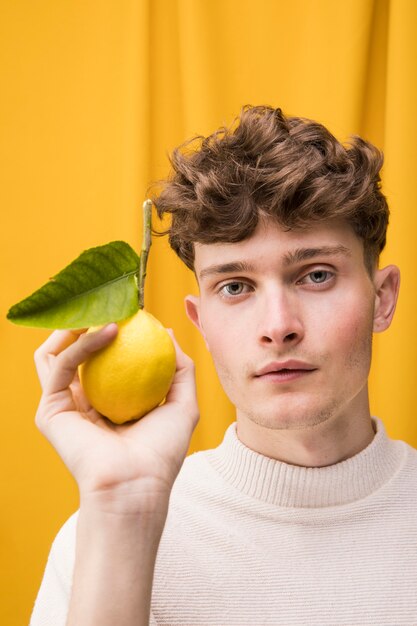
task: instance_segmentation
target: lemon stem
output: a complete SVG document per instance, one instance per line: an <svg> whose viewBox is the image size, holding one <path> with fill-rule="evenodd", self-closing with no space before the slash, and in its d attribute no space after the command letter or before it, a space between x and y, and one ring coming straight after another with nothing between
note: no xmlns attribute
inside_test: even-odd
<svg viewBox="0 0 417 626"><path fill-rule="evenodd" d="M143 204L143 233L141 253L140 257L139 278L138 284L139 292L139 308L144 309L144 292L146 273L147 262L151 243L152 211L152 202L148 198Z"/></svg>

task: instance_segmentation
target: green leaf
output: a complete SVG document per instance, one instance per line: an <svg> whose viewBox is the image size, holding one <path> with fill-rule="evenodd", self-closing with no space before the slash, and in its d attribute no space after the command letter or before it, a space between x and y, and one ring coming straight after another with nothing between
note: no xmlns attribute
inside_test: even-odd
<svg viewBox="0 0 417 626"><path fill-rule="evenodd" d="M21 325L54 329L72 328L73 329L90 327L124 319L134 314L139 308L137 278L141 257L124 241L114 241L102 246L88 249L47 283L28 297L10 308L7 318L14 323Z"/></svg>

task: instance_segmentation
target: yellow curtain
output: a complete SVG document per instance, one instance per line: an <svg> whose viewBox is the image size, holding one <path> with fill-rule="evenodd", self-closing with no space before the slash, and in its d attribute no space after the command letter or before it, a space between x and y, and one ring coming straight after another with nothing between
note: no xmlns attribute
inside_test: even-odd
<svg viewBox="0 0 417 626"><path fill-rule="evenodd" d="M34 290L86 248L122 238L138 249L141 236L140 208L150 182L168 173L167 152L193 134L209 133L223 123L229 124L243 104L272 104L291 114L312 117L324 123L342 140L358 132L385 150L384 186L392 211L388 243L382 263L398 263L402 271L402 291L395 322L387 333L375 338L375 360L371 377L372 411L383 419L390 435L417 446L417 428L412 397L417 361L415 312L417 301L415 286L417 210L415 180L417 131L416 113L417 3L413 0L257 0L59 0L3 0L0 7L1 96L1 266L2 426L0 468L2 487L0 598L0 623L15 626L27 623L52 538L67 516L78 506L76 488L60 460L36 430L33 420L40 393L31 354L49 332L15 327L4 319L9 306ZM200 337L184 317L183 296L196 290L194 278L172 255L165 240L155 240L151 254L146 299L148 309L175 331L179 341L196 362L202 419L192 442L192 450L216 446L234 414L224 396Z"/></svg>

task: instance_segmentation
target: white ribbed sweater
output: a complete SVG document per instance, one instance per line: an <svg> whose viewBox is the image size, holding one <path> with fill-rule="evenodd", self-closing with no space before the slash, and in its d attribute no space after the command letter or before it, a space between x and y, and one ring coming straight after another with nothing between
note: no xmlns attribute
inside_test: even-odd
<svg viewBox="0 0 417 626"><path fill-rule="evenodd" d="M389 439L380 420L375 419L376 435L368 447L350 459L329 467L309 468L293 466L258 455L241 444L237 438L235 424L230 426L221 445L214 450L196 453L187 458L175 484L171 497L168 517L159 549L154 581L151 624L191 626L259 626L263 624L284 626L417 626L417 451L406 443ZM64 626L70 590L74 555L76 514L62 528L53 545L30 626Z"/></svg>

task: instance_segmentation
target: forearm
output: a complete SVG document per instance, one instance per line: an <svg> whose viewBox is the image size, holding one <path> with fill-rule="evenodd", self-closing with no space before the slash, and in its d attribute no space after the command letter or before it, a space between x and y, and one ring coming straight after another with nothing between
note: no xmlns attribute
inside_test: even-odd
<svg viewBox="0 0 417 626"><path fill-rule="evenodd" d="M166 516L166 511L148 512L141 515L97 511L93 508L81 506L78 520L76 556L72 591L67 626L148 626L149 620L153 575L157 551Z"/></svg>

